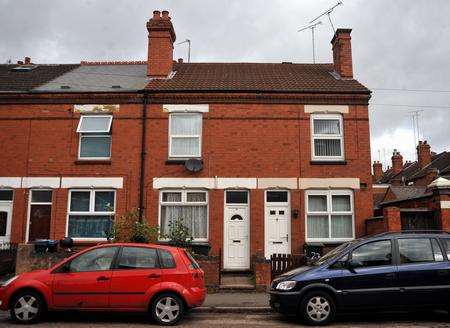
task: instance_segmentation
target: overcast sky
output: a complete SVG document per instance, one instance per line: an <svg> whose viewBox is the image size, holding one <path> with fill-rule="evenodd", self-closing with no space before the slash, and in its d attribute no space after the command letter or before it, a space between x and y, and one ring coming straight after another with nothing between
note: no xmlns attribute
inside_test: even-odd
<svg viewBox="0 0 450 328"><path fill-rule="evenodd" d="M192 40L191 62L227 61L240 62L312 62L311 34L308 30L297 34L298 29L336 3L338 0L192 0L186 1L112 0L0 0L0 63L10 59L14 62L30 55L34 63L77 63L83 60L146 60L147 34L145 24L155 9L169 9L179 42L188 38ZM372 158L389 162L392 150L398 148L406 159L415 160L414 135L412 119L412 111L420 110L421 137L428 140L435 152L449 149L450 126L450 0L343 0L344 5L337 7L332 16L335 27L353 28L352 39L354 72L357 79L374 91L370 106ZM332 62L330 41L333 34L327 17L322 17L323 24L316 30L316 62ZM174 58L187 57L187 45L176 45ZM378 89L404 89L446 91L442 92L383 90ZM445 108L427 108L418 106L433 106Z"/></svg>

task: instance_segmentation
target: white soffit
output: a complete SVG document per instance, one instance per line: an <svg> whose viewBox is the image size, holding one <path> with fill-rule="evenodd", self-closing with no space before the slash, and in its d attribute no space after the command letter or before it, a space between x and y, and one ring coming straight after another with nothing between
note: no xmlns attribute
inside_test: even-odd
<svg viewBox="0 0 450 328"><path fill-rule="evenodd" d="M22 178L20 177L0 177L0 188L21 188L21 184Z"/></svg>
<svg viewBox="0 0 450 328"><path fill-rule="evenodd" d="M217 178L217 188L220 189L225 189L229 188L236 189L240 188L247 189L256 189L257 185L257 178Z"/></svg>
<svg viewBox="0 0 450 328"><path fill-rule="evenodd" d="M22 180L22 188L60 188L60 180L62 180L58 177L23 177Z"/></svg>
<svg viewBox="0 0 450 328"><path fill-rule="evenodd" d="M271 188L288 189L297 189L298 185L297 182L297 178L259 178L258 181L258 189L267 189Z"/></svg>
<svg viewBox="0 0 450 328"><path fill-rule="evenodd" d="M166 104L168 105L163 105L163 112L203 112L201 113L209 112L209 104L176 104L172 105Z"/></svg>
<svg viewBox="0 0 450 328"><path fill-rule="evenodd" d="M360 178L299 178L299 189L327 188L343 188L360 189Z"/></svg>
<svg viewBox="0 0 450 328"><path fill-rule="evenodd" d="M305 105L304 108L305 113L336 113L347 114L349 111L349 106L345 105Z"/></svg>
<svg viewBox="0 0 450 328"><path fill-rule="evenodd" d="M214 178L153 178L153 189L174 188L199 188L214 189Z"/></svg>
<svg viewBox="0 0 450 328"><path fill-rule="evenodd" d="M110 188L119 189L123 188L123 177L63 177L61 183L61 188Z"/></svg>
<svg viewBox="0 0 450 328"><path fill-rule="evenodd" d="M450 201L441 201L440 203L441 209L450 209Z"/></svg>

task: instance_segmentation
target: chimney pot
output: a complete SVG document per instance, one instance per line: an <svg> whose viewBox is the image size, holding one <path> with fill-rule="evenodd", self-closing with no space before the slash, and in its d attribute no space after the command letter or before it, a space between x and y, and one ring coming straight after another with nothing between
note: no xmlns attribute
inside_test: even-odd
<svg viewBox="0 0 450 328"><path fill-rule="evenodd" d="M22 65L23 65L23 61L17 61L17 64Z"/></svg>
<svg viewBox="0 0 450 328"><path fill-rule="evenodd" d="M160 19L161 17L161 12L157 10L156 10L154 11L153 12L153 19Z"/></svg>
<svg viewBox="0 0 450 328"><path fill-rule="evenodd" d="M29 65L31 62L31 58L29 57L25 57L24 60L25 65Z"/></svg>
<svg viewBox="0 0 450 328"><path fill-rule="evenodd" d="M178 63L183 63L183 58L178 58Z"/></svg>
<svg viewBox="0 0 450 328"><path fill-rule="evenodd" d="M169 15L169 11L165 10L163 11L162 12L162 19L166 20L170 19Z"/></svg>
<svg viewBox="0 0 450 328"><path fill-rule="evenodd" d="M383 176L382 163L378 162L380 161L375 161L373 164L373 182L377 182Z"/></svg>

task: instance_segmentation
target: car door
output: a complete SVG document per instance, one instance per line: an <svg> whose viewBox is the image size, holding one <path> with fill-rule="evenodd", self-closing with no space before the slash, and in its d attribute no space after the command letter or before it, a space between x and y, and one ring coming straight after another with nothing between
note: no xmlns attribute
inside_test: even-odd
<svg viewBox="0 0 450 328"><path fill-rule="evenodd" d="M335 279L336 286L342 292L342 305L345 307L369 307L392 306L396 304L398 295L397 269L393 262L393 245L390 239L368 242L355 248L349 255L349 261L357 262L361 265L357 267L343 269L341 276Z"/></svg>
<svg viewBox="0 0 450 328"><path fill-rule="evenodd" d="M107 247L96 248L83 253L71 260L54 272L52 293L53 291L53 300L56 307L63 308L91 308L106 309L109 305L109 292L112 272L111 267L119 248L109 246Z"/></svg>
<svg viewBox="0 0 450 328"><path fill-rule="evenodd" d="M399 282L401 299L400 300L401 304L408 306L422 306L441 305L448 304L450 297L449 289L450 281L450 270L448 261L444 261L444 255L438 240L434 238L418 237L397 238L399 253Z"/></svg>
<svg viewBox="0 0 450 328"><path fill-rule="evenodd" d="M124 246L121 250L116 264L112 274L110 304L111 308L142 308L146 306L148 299L148 291L156 288L161 281L161 272L156 248L141 246Z"/></svg>

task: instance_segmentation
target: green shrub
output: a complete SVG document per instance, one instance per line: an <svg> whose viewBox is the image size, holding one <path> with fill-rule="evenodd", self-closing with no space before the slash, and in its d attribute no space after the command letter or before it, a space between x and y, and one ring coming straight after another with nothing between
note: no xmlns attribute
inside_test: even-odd
<svg viewBox="0 0 450 328"><path fill-rule="evenodd" d="M133 210L123 215L114 223L110 239L114 242L124 242L145 243L149 243L156 242L158 238L159 232L159 226L150 226L144 217L140 223L139 218L139 210Z"/></svg>

